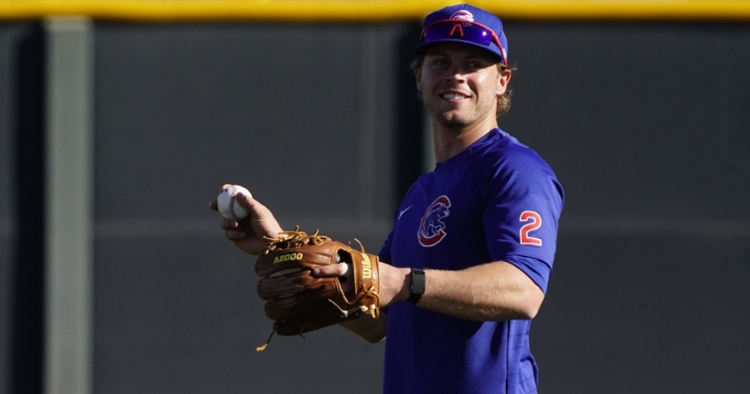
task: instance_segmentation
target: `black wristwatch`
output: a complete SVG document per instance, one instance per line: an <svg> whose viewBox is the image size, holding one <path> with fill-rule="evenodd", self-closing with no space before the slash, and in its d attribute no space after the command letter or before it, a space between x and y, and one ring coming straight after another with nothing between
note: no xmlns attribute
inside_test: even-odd
<svg viewBox="0 0 750 394"><path fill-rule="evenodd" d="M425 291L425 274L424 270L412 268L410 275L411 278L410 293L409 297L407 301L415 304L418 302Z"/></svg>

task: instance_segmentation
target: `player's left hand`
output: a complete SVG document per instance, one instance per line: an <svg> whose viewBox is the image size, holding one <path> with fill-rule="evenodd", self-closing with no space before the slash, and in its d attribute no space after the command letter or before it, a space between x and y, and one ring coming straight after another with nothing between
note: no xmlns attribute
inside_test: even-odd
<svg viewBox="0 0 750 394"><path fill-rule="evenodd" d="M353 281L347 279L352 276L351 266L345 263L338 264L333 264L324 266L314 269L311 273L312 276L317 278L332 277L339 277L340 279L342 290L348 295L353 294Z"/></svg>
<svg viewBox="0 0 750 394"><path fill-rule="evenodd" d="M391 304L397 302L404 301L408 298L410 284L409 280L410 268L398 268L386 263L379 261L380 290L379 294L381 308L386 307ZM316 277L345 277L352 274L348 270L346 264L334 264L319 267L312 271L312 275ZM351 283L344 281L341 285L348 294L352 290Z"/></svg>

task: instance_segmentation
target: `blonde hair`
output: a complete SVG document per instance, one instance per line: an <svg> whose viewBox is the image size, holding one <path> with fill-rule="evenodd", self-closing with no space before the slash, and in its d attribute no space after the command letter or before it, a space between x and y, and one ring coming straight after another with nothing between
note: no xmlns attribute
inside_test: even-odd
<svg viewBox="0 0 750 394"><path fill-rule="evenodd" d="M511 106L511 102L512 90L509 84L508 86L503 94L497 96L497 105L496 116L498 119L502 115L508 112ZM498 71L501 75L506 70L513 72L518 69L514 66L507 66L501 63L497 64Z"/></svg>

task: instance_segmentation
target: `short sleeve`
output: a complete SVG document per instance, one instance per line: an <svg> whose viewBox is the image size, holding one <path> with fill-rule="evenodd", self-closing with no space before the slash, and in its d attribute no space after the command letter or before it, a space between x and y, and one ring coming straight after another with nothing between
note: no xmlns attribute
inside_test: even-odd
<svg viewBox="0 0 750 394"><path fill-rule="evenodd" d="M506 151L490 171L484 192L484 205L483 220L488 248L493 261L501 260L509 262L524 272L546 293L546 290L556 251L558 224L563 205L564 197L563 189L550 167L532 149L519 149Z"/></svg>

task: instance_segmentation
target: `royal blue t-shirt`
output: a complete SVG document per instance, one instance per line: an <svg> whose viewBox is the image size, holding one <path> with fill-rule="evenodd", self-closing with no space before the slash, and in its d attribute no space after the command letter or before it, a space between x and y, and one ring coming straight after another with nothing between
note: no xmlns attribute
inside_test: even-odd
<svg viewBox="0 0 750 394"><path fill-rule="evenodd" d="M502 130L494 129L461 153L436 166L433 172L421 176L408 192L396 213L395 224L380 253L380 259L398 267L455 270L493 261L503 260L520 268L546 293L556 247L558 222L563 204L563 190L548 164L532 150ZM530 320L484 321L465 320L434 312L404 302L389 306L386 344L384 394L484 393L536 393L538 369L529 347Z"/></svg>

